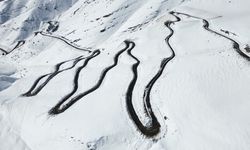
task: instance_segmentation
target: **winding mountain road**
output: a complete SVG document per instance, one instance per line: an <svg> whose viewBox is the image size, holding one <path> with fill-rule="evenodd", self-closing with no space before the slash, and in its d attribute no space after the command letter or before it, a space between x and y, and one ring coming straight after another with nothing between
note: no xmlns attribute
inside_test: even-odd
<svg viewBox="0 0 250 150"><path fill-rule="evenodd" d="M170 43L170 39L173 35L174 31L170 26L176 22L179 22L181 19L172 12L169 13L177 19L174 21L166 21L164 24L170 31L169 35L165 39L166 44L167 44L171 51L171 56L164 58L161 62L160 67L158 71L146 86L144 90L143 99L143 104L145 113L147 118L151 120L149 122L147 125L143 125L136 112L132 102L133 98L133 94L134 88L137 82L138 74L137 70L140 63L140 60L134 56L131 52L135 48L135 43L131 41L127 40L124 41L125 47L116 53L113 59L113 64L107 67L102 71L98 80L96 84L95 84L90 88L83 92L75 96L73 95L77 92L79 85L79 77L81 72L88 64L88 62L100 54L100 50L96 50L92 52L90 50L91 55L87 57L80 56L74 59L65 61L60 63L55 66L55 71L52 73L46 74L38 78L34 83L28 92L24 93L23 96L34 96L38 94L46 85L50 80L60 73L67 70L74 68L77 63L83 59L85 59L82 65L78 67L75 73L73 84L73 89L60 100L54 107L49 110L49 115L56 115L64 112L65 111L78 101L87 95L93 92L99 88L103 82L108 72L115 67L118 63L120 55L126 51L129 56L136 60L136 63L133 64L131 68L133 73L133 77L128 86L126 93L126 105L128 113L130 117L141 133L147 137L153 137L157 135L160 131L161 126L159 122L152 109L150 96L152 88L156 82L160 77L169 61L170 61L175 57L175 53ZM80 50L81 48L76 47L64 39L54 36L45 34L42 32L37 32L45 36L48 36L62 40L69 45ZM64 64L73 61L73 63L70 67L60 70L60 67ZM45 78L47 79L42 82L41 80Z"/></svg>
<svg viewBox="0 0 250 150"><path fill-rule="evenodd" d="M37 79L35 81L31 87L26 93L22 94L22 96L28 97L37 95L49 82L51 80L57 75L65 71L69 70L73 68L77 65L77 63L84 59L88 59L88 56L87 58L82 56L80 56L76 58L70 60L64 61L56 65L55 68L54 72L46 74L41 76ZM61 66L65 64L66 63L70 62L73 61L73 64L71 66L64 69L60 70ZM42 80L44 80L45 79L46 80L45 81L42 82ZM48 78L46 79L45 78Z"/></svg>
<svg viewBox="0 0 250 150"><path fill-rule="evenodd" d="M68 60L60 63L55 66L55 70L53 73L49 73L41 76L35 81L31 87L26 93L22 94L22 96L28 97L37 95L49 82L52 79L57 75L67 70L69 70L75 67L81 60L86 59L83 65L87 65L88 61L97 55L101 54L100 53L100 50L91 51L87 49L78 47L71 42L67 41L65 38L57 36L53 36L53 35L46 33L42 31L37 31L39 32L35 32L35 35L39 34L53 38L58 39L64 42L68 45L78 50L85 51L89 53L91 53L91 55L87 57L80 56L74 59ZM63 64L73 61L73 63L70 67L60 70L60 68ZM21 42L17 44L14 49L20 47L21 43ZM41 81L44 80L44 79L46 80L43 82ZM76 86L76 85L77 84L73 85ZM44 78L48 78L46 79Z"/></svg>
<svg viewBox="0 0 250 150"><path fill-rule="evenodd" d="M49 112L50 115L54 115L59 114L65 111L66 110L79 100L85 96L93 92L99 88L103 82L104 79L107 73L113 68L117 65L118 61L119 58L122 53L128 49L129 49L129 45L126 44L126 47L121 50L114 56L113 60L113 64L105 68L102 72L99 78L99 79L96 84L89 89L83 92L72 98L69 98L77 91L78 85L78 80L79 76L80 75L76 74L74 82L75 86L73 90L68 94L53 107Z"/></svg>
<svg viewBox="0 0 250 150"><path fill-rule="evenodd" d="M132 57L137 62L133 64L132 69L134 75L128 87L126 95L126 100L127 108L129 115L132 119L137 127L141 132L143 134L148 137L152 137L157 135L160 131L161 126L152 109L150 97L151 91L154 85L159 78L162 74L168 62L172 60L175 56L175 53L170 43L170 38L173 36L174 32L172 28L171 29L171 24L181 21L179 20L181 19L172 12L169 13L176 17L176 21L167 21L165 22L165 26L170 30L170 34L165 38L166 43L169 47L171 51L171 55L168 57L164 58L161 62L160 68L156 74L145 87L143 98L144 108L146 115L150 120L150 124L144 125L143 124L140 120L133 106L132 101L134 87L136 83L138 76L138 74L137 69L140 63L140 61L131 53L132 49L128 50L128 55ZM133 47L135 47L135 43L131 42L132 41L127 41L128 44L131 43L133 44Z"/></svg>
<svg viewBox="0 0 250 150"><path fill-rule="evenodd" d="M39 32L35 32L35 35L40 34L44 36L45 36L61 40L62 41L68 45L78 50L83 51L90 53L93 51L86 49L88 48L82 48L70 41L69 41L65 38L61 36L57 36L41 31L37 31Z"/></svg>
<svg viewBox="0 0 250 150"><path fill-rule="evenodd" d="M214 30L209 27L209 23L208 20L207 20L203 18L191 15L186 13L178 12L173 12L173 14L179 15L183 15L189 17L200 20L202 20L203 24L204 24L203 27L204 29L208 31L224 38L232 42L233 43L233 47L239 55L240 55L247 60L250 61L250 56L249 56L243 52L240 48L240 46L238 42L237 42L233 39L218 32Z"/></svg>

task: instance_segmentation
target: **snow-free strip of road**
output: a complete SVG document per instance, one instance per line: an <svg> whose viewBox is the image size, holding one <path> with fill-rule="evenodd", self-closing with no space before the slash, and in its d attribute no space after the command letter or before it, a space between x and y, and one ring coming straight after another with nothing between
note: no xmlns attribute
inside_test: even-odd
<svg viewBox="0 0 250 150"><path fill-rule="evenodd" d="M145 87L143 98L144 106L144 110L147 116L150 120L150 124L149 124L145 126L140 120L133 106L132 101L134 87L136 83L138 75L137 71L138 65L139 67L140 62L131 52L132 49L129 50L128 53L135 61L136 59L136 63L133 64L132 69L134 75L128 87L126 95L126 100L127 108L129 115L132 119L137 127L141 132L144 135L148 137L153 137L159 134L161 126L159 122L152 109L150 98L151 90L155 83L159 78L162 74L168 62L172 60L175 56L175 54L174 50L171 45L169 39L173 36L174 32L172 28L171 29L171 24L175 23L180 21L180 18L176 16L173 12L169 12L177 19L174 21L167 21L165 22L165 26L170 30L170 34L165 38L166 43L169 47L172 53L171 56L164 58L161 62L160 68L156 74ZM132 43L134 48L135 44L136 43L130 42L132 41L127 41L128 45L130 43Z"/></svg>
<svg viewBox="0 0 250 150"><path fill-rule="evenodd" d="M120 55L124 52L129 49L129 45L126 44L125 48L124 48L117 53L114 57L114 59L113 64L105 68L102 72L99 78L99 79L96 84L89 89L81 93L74 97L69 100L70 97L75 93L77 89L72 91L72 92L65 96L60 102L56 104L56 106L52 108L49 112L49 114L53 115L61 113L68 109L71 106L79 100L85 96L93 92L99 88L103 82L104 79L107 73L113 68L117 65ZM77 79L78 81L78 76Z"/></svg>
<svg viewBox="0 0 250 150"><path fill-rule="evenodd" d="M206 30L217 35L227 39L231 41L233 44L233 49L235 49L237 53L247 60L250 61L250 56L249 56L243 52L240 48L240 46L238 42L237 42L233 39L218 32L210 28L209 29L209 24L208 20L207 20L203 18L191 15L186 13L178 12L173 12L173 14L180 15L182 15L196 19L202 20L203 24L204 24L203 27Z"/></svg>
<svg viewBox="0 0 250 150"><path fill-rule="evenodd" d="M65 71L69 70L73 68L77 65L77 63L86 58L82 56L80 56L76 58L70 60L64 61L60 63L55 66L55 71L51 73L46 74L41 76L37 79L35 81L31 87L26 93L22 94L22 96L24 96L28 97L37 95L49 82L51 80L57 75ZM64 64L68 62L70 62L73 61L73 63L70 67L60 70L60 67ZM47 77L47 79L43 82L40 81L45 78Z"/></svg>
<svg viewBox="0 0 250 150"><path fill-rule="evenodd" d="M69 42L68 40L61 36L58 36L43 32L44 31L37 31L39 32L35 32L35 35L39 34L38 33L44 36L45 36L61 40L62 41L68 45L76 49L81 51L85 51L89 53L93 52L91 51L86 48L82 48L76 45L72 42Z"/></svg>

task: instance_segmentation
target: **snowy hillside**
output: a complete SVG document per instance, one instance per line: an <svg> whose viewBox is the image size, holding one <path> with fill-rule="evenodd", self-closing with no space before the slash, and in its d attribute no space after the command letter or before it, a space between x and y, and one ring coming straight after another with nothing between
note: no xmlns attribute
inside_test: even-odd
<svg viewBox="0 0 250 150"><path fill-rule="evenodd" d="M250 86L250 0L244 0L41 0L0 0L0 150L175 150L250 150L250 145Z"/></svg>

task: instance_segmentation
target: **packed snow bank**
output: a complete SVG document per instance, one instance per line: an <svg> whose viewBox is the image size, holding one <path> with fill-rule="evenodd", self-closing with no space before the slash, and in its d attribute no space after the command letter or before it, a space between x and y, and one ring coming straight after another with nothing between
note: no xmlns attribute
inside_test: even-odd
<svg viewBox="0 0 250 150"><path fill-rule="evenodd" d="M13 83L16 81L16 78L5 76L0 76L0 91L1 91L7 88Z"/></svg>
<svg viewBox="0 0 250 150"><path fill-rule="evenodd" d="M5 75L9 76L15 73L16 71L16 67L15 69L14 65L9 64L11 63L6 62L6 60L2 59L0 62L0 75Z"/></svg>
<svg viewBox="0 0 250 150"><path fill-rule="evenodd" d="M20 133L16 133L13 130L4 120L0 119L0 126L1 130L0 135L0 146L1 150L31 150L26 144L20 136ZM1 115L0 117L1 119Z"/></svg>
<svg viewBox="0 0 250 150"><path fill-rule="evenodd" d="M21 136L21 130L22 122L25 111L25 105L28 103L22 103L16 102L15 104L11 104L11 102L7 100L8 101L3 100L3 99L1 96L0 103L0 149L3 150L31 150ZM19 109L13 109L14 107Z"/></svg>

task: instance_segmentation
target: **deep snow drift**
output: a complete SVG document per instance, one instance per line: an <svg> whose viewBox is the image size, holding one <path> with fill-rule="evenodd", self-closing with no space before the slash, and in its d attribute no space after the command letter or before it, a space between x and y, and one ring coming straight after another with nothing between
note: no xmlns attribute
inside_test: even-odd
<svg viewBox="0 0 250 150"><path fill-rule="evenodd" d="M250 31L249 27L250 19L249 0L74 0L45 0L41 1L29 0L0 0L0 150L108 150L112 149L127 150L135 149L148 150L250 150L250 121L249 117L250 99L249 85L250 81Z"/></svg>

